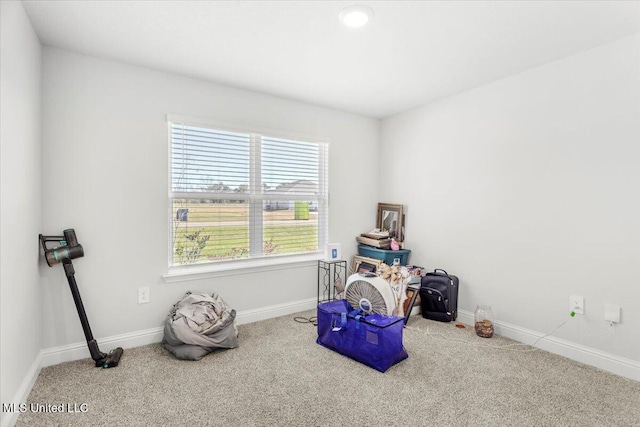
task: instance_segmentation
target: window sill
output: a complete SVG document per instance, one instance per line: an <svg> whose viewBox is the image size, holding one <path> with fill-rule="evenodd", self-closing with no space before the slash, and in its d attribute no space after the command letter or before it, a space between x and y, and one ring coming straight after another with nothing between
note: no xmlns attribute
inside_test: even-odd
<svg viewBox="0 0 640 427"><path fill-rule="evenodd" d="M312 254L297 256L290 256L278 258L265 258L249 260L234 261L212 265L200 266L191 266L170 268L168 272L162 276L166 283L180 282L237 275L252 273L258 273L266 271L273 271L314 266L313 267L317 266L317 261L323 258L321 253Z"/></svg>

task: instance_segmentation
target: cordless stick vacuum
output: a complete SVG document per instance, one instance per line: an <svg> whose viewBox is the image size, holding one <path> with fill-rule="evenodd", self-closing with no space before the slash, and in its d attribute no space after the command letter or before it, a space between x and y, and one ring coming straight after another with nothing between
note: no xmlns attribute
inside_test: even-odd
<svg viewBox="0 0 640 427"><path fill-rule="evenodd" d="M40 233L39 237L47 264L51 267L59 263L63 264L65 272L74 300L92 358L95 362L96 367L110 368L117 366L123 354L123 349L119 347L106 354L100 351L97 343L92 334L74 275L75 271L71 260L77 258L84 256L84 251L81 245L77 241L76 235L74 229L68 229L63 231L63 236L45 236ZM47 243L55 242L57 246L48 248Z"/></svg>

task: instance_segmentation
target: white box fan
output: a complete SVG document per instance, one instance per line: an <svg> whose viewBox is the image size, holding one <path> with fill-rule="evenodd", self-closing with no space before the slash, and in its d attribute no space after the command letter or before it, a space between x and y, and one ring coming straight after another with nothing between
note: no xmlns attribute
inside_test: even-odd
<svg viewBox="0 0 640 427"><path fill-rule="evenodd" d="M350 305L354 308L359 308L366 314L376 313L386 315L392 315L396 307L396 301L392 290L387 281L372 273L356 273L348 277L345 289L345 298Z"/></svg>

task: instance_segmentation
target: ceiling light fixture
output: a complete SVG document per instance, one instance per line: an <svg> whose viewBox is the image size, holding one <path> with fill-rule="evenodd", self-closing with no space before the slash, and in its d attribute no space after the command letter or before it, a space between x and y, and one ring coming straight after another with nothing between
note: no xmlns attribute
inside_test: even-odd
<svg viewBox="0 0 640 427"><path fill-rule="evenodd" d="M342 23L344 25L351 28L358 28L362 27L368 23L373 17L373 10L366 6L354 5L356 6L350 6L342 10L339 14L339 19Z"/></svg>

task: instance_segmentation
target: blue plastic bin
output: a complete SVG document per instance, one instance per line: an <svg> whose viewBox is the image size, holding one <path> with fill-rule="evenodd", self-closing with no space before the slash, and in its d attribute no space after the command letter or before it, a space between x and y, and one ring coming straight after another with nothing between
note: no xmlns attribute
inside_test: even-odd
<svg viewBox="0 0 640 427"><path fill-rule="evenodd" d="M358 245L358 254L363 256L376 259L383 260L385 264L389 265L393 265L394 259L399 258L400 260L400 265L408 265L409 255L411 251L406 249L401 249L396 251L388 249L381 249L375 248L365 245Z"/></svg>

